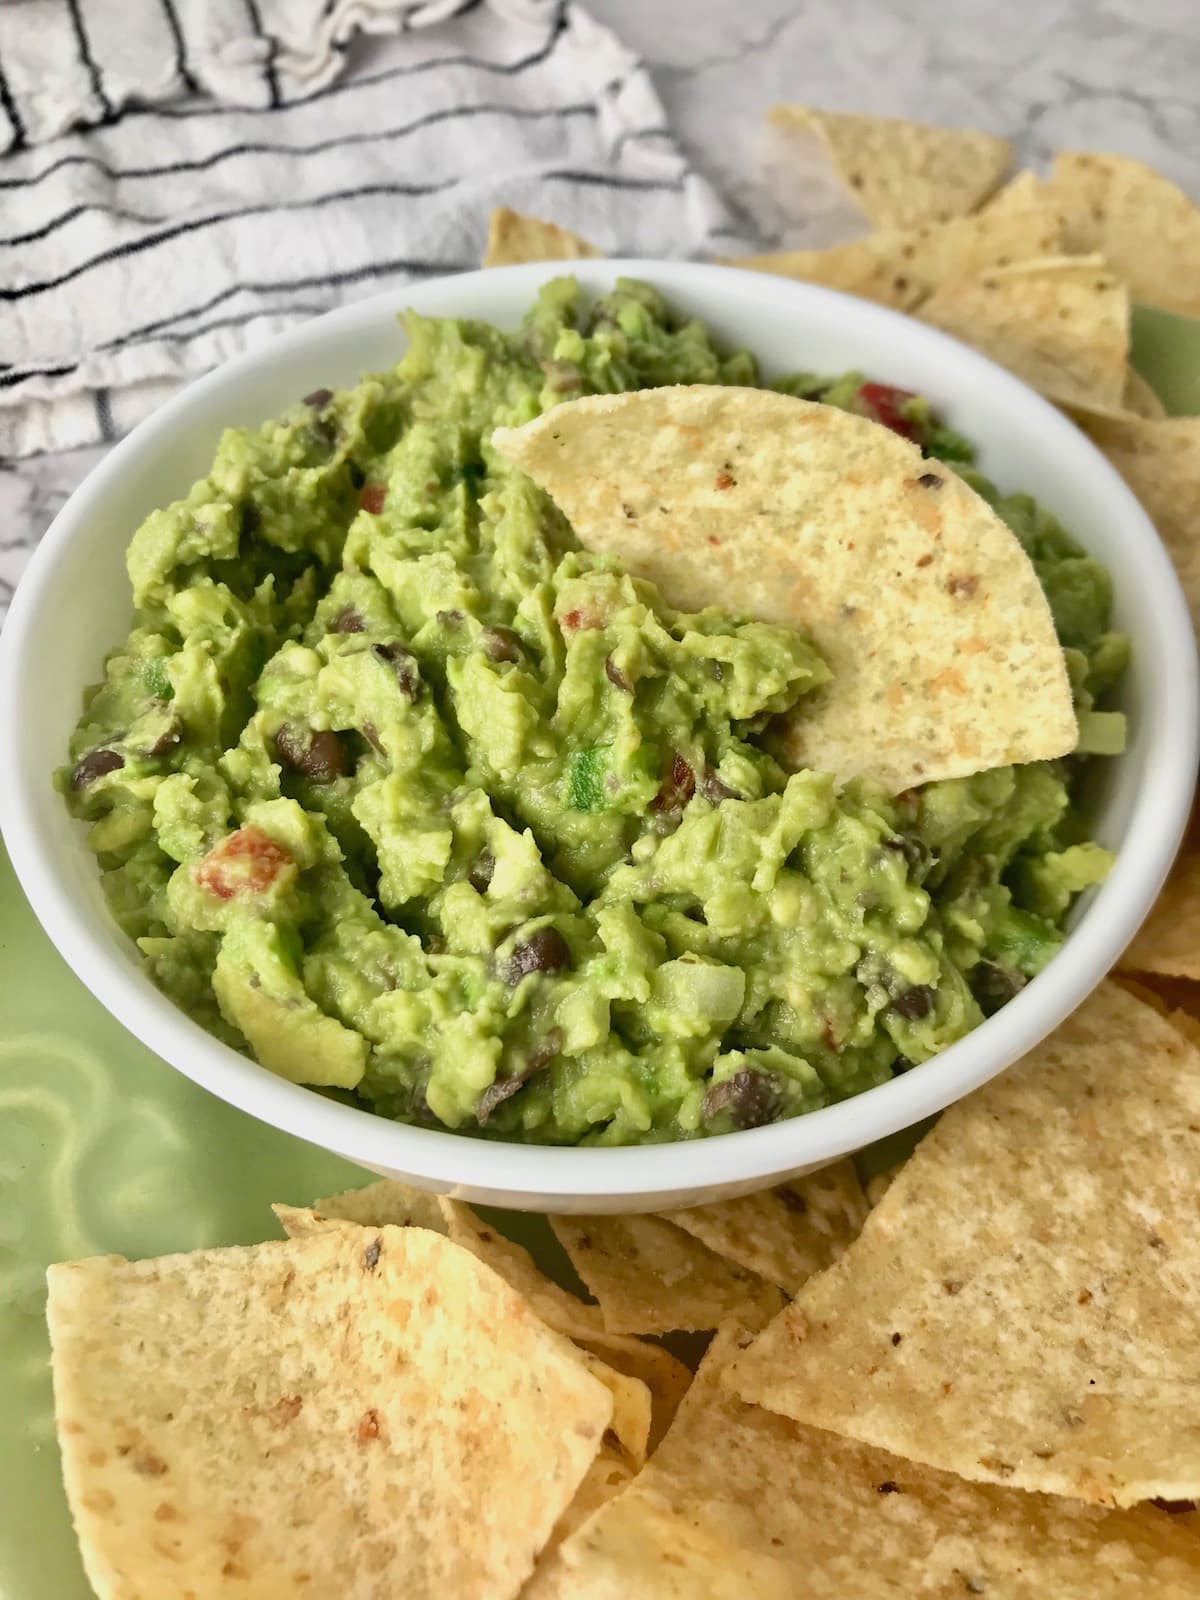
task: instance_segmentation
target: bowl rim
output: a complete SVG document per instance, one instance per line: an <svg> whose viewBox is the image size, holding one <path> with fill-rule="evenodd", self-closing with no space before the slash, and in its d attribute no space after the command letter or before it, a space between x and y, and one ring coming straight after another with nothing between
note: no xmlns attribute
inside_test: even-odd
<svg viewBox="0 0 1200 1600"><path fill-rule="evenodd" d="M941 333L883 307L814 285L725 266L626 259L565 264L585 279L637 276L713 296L712 315L719 316L722 286L734 278L783 309L805 302L836 317L850 316L883 343L924 342L946 354L954 384L974 377L1026 412L1054 451L1097 475L1127 536L1139 539L1138 581L1152 594L1158 631L1178 657L1178 671L1150 691L1171 701L1171 716L1150 747L1115 867L1049 967L996 1015L932 1060L857 1096L783 1122L709 1138L616 1147L553 1146L494 1140L397 1123L284 1080L211 1036L164 995L120 951L115 923L111 944L94 939L74 914L70 890L40 838L36 815L48 797L18 783L0 784L0 826L22 888L43 928L76 975L124 1027L168 1064L228 1102L274 1126L377 1171L401 1173L428 1188L491 1194L528 1209L590 1199L617 1207L625 1196L640 1206L687 1192L746 1189L838 1158L929 1117L993 1077L1036 1045L1078 1005L1115 962L1149 911L1173 860L1189 815L1200 748L1200 692L1190 615L1171 562L1145 512L1116 471L1066 416L1004 369ZM49 580L87 524L88 506L150 446L167 441L197 400L255 370L267 358L303 347L316 336L392 318L406 300L428 303L450 284L456 296L485 284L535 286L564 268L564 263L534 263L433 279L352 302L277 336L186 386L112 448L61 508L26 567L0 639L0 726L18 750L21 719L34 714L20 695Z"/></svg>

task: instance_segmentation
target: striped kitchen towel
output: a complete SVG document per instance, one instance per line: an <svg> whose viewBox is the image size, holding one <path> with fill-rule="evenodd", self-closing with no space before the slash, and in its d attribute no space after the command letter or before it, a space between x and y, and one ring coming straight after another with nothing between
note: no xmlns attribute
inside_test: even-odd
<svg viewBox="0 0 1200 1600"><path fill-rule="evenodd" d="M593 239L604 251L678 257L728 248L740 238L717 195L679 151L643 64L573 0L11 0L0 5L0 171L0 455L18 456L112 439L140 420L179 384L276 332L344 301L480 263L489 209L499 203L544 215Z"/></svg>

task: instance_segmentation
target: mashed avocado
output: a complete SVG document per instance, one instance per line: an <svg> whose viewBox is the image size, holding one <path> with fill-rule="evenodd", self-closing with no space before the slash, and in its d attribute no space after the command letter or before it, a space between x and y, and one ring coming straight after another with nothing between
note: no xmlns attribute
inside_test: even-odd
<svg viewBox="0 0 1200 1600"><path fill-rule="evenodd" d="M61 781L99 859L111 908L163 990L209 1029L283 1075L336 1092L388 1117L517 1139L614 1144L682 1138L789 1117L862 1091L941 1050L1006 1001L1054 955L1072 899L1108 870L1075 805L1083 758L996 770L887 797L866 785L782 770L757 741L769 722L829 676L812 644L789 630L712 611L681 615L606 559L580 552L552 503L488 447L493 427L523 423L566 397L672 383L757 382L751 356L721 353L702 324L677 318L651 288L628 281L592 305L564 278L548 285L515 336L478 323L407 317L410 348L398 367L337 394L321 389L263 428L226 432L209 475L136 532L127 560L137 609L133 630L88 698ZM835 381L800 375L780 387L872 414L961 466L1023 541L1049 597L1081 709L1082 751L1119 750L1120 718L1095 706L1125 667L1126 641L1109 630L1109 577L1028 497L1000 495L970 468L971 450L915 397L849 375Z"/></svg>

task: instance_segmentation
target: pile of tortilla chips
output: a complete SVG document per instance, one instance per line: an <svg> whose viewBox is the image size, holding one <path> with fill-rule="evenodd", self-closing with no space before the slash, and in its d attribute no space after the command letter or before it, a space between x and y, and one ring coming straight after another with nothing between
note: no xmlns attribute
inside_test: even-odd
<svg viewBox="0 0 1200 1600"><path fill-rule="evenodd" d="M1130 316L1133 303L1200 317L1200 205L1147 165L1129 157L1075 152L1060 153L1046 179L1024 170L1002 185L1012 157L1008 141L976 130L936 128L895 120L779 105L769 117L784 139L816 139L876 229L860 239L826 248L729 258L730 264L818 283L907 312L978 348L1066 410L1093 439L1142 501L1175 562L1196 623L1200 629L1200 417L1167 418L1157 395L1130 364ZM546 222L496 212L484 265L597 255L597 247Z"/></svg>
<svg viewBox="0 0 1200 1600"><path fill-rule="evenodd" d="M107 1256L51 1268L49 1308L57 1419L66 1485L88 1575L100 1597L339 1596L452 1595L490 1600L791 1600L892 1600L896 1595L986 1595L1001 1600L1181 1600L1200 1592L1200 1437L1195 1331L1200 1322L1200 1019L1168 1016L1166 999L1107 982L1058 1031L1012 1070L944 1113L871 1207L849 1160L757 1195L649 1216L552 1217L551 1225L593 1301L548 1278L525 1250L464 1204L384 1181L304 1207L276 1206L287 1240L133 1263ZM656 1336L715 1333L695 1375Z"/></svg>

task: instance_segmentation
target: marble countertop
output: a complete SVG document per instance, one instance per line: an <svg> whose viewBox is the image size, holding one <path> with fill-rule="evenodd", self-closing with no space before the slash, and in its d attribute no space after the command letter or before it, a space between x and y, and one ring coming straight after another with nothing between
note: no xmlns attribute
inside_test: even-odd
<svg viewBox="0 0 1200 1600"><path fill-rule="evenodd" d="M745 226L766 248L824 243L863 224L822 171L801 169L762 121L767 105L786 99L989 129L1016 138L1019 162L1042 167L1057 148L1107 148L1140 157L1200 196L1200 17L1195 0L1020 0L1007 6L984 0L838 0L652 0L588 0L589 8L647 60L670 121L696 166L713 178ZM67 497L109 447L0 463L0 547L6 574L16 569Z"/></svg>

